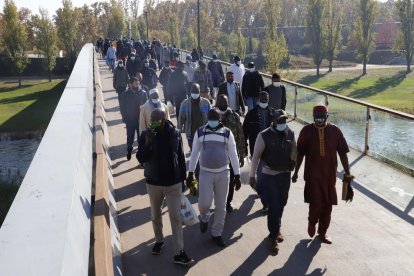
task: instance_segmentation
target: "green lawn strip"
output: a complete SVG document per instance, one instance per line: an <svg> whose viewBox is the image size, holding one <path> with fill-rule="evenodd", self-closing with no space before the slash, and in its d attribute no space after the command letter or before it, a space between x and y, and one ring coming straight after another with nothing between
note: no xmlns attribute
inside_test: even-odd
<svg viewBox="0 0 414 276"><path fill-rule="evenodd" d="M53 80L52 82L38 81L25 82L23 88L16 88L14 84L0 82L0 132L14 132L37 131L44 131L47 127L66 84L66 81L62 80Z"/></svg>
<svg viewBox="0 0 414 276"><path fill-rule="evenodd" d="M312 73L303 73L301 72L296 75L296 81L318 88L324 89L336 93L353 98L375 104L414 114L414 73L407 74L400 68L393 68L389 69L373 69L368 71L368 75L362 77L360 70L356 71L336 71L322 75L318 78Z"/></svg>

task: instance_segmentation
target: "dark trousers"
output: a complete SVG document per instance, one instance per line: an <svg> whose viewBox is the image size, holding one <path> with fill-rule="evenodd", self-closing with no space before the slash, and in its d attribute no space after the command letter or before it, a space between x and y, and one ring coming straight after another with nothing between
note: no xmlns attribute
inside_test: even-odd
<svg viewBox="0 0 414 276"><path fill-rule="evenodd" d="M262 180L263 198L268 204L267 222L268 226L269 234L269 238L276 239L280 231L282 215L283 215L284 208L287 203L290 186L290 172L285 172L274 175L262 174Z"/></svg>
<svg viewBox="0 0 414 276"><path fill-rule="evenodd" d="M318 229L318 234L323 235L325 235L330 224L331 219L332 205L328 204L310 203L309 206L309 215L308 219L309 223L315 225L319 222Z"/></svg>
<svg viewBox="0 0 414 276"><path fill-rule="evenodd" d="M132 123L128 123L128 121L126 125L127 135L127 151L132 151L133 147L134 138L135 136L135 132L137 135L137 139L139 136L139 124L136 122Z"/></svg>
<svg viewBox="0 0 414 276"><path fill-rule="evenodd" d="M179 98L175 97L174 96L175 106L176 111L175 112L177 120L179 116L180 107L182 102L183 102L184 98Z"/></svg>
<svg viewBox="0 0 414 276"><path fill-rule="evenodd" d="M230 204L233 199L235 186L234 184L234 180L235 176L234 175L234 171L230 163L230 172L229 189L227 199L227 205L231 205Z"/></svg>
<svg viewBox="0 0 414 276"><path fill-rule="evenodd" d="M116 92L118 96L119 107L120 105L121 107L121 100L122 94L126 91L126 87L118 87L116 88Z"/></svg>

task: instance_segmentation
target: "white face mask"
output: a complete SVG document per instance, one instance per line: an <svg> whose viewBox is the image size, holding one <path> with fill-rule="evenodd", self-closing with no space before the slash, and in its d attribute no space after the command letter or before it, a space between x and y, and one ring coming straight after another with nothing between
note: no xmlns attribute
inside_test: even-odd
<svg viewBox="0 0 414 276"><path fill-rule="evenodd" d="M284 131L286 128L286 123L282 124L276 124L276 130L279 131Z"/></svg>
<svg viewBox="0 0 414 276"><path fill-rule="evenodd" d="M268 107L268 103L264 103L260 102L258 103L259 107L262 107L260 108L264 109Z"/></svg>
<svg viewBox="0 0 414 276"><path fill-rule="evenodd" d="M152 103L155 104L159 104L160 102L160 100L158 99L151 99Z"/></svg>
<svg viewBox="0 0 414 276"><path fill-rule="evenodd" d="M236 65L240 66L239 65L242 63L240 61L236 61Z"/></svg>
<svg viewBox="0 0 414 276"><path fill-rule="evenodd" d="M276 87L280 87L281 86L281 82L273 82L273 85Z"/></svg>
<svg viewBox="0 0 414 276"><path fill-rule="evenodd" d="M135 56L132 56L131 59L133 62L135 60Z"/></svg>
<svg viewBox="0 0 414 276"><path fill-rule="evenodd" d="M251 68L249 68L249 70L250 72L254 72L255 71L255 67Z"/></svg>
<svg viewBox="0 0 414 276"><path fill-rule="evenodd" d="M191 93L191 95L192 99L196 100L197 99L200 97L200 94Z"/></svg>

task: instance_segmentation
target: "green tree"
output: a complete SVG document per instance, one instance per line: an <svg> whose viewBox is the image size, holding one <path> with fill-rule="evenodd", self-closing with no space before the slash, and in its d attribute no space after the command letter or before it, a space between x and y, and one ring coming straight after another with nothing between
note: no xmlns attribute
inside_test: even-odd
<svg viewBox="0 0 414 276"><path fill-rule="evenodd" d="M325 53L326 46L327 28L325 23L326 9L326 4L325 0L309 0L307 8L307 21L306 19L308 37L310 38L311 42L313 60L316 67L316 75L319 76L320 74L320 66L324 57Z"/></svg>
<svg viewBox="0 0 414 276"><path fill-rule="evenodd" d="M21 87L21 79L23 70L25 69L29 62L25 51L27 36L24 26L19 23L19 15L15 3L11 0L6 0L3 10L3 16L2 20L3 32L2 37L3 43L8 54L10 58L13 63L15 69L19 75L19 87Z"/></svg>
<svg viewBox="0 0 414 276"><path fill-rule="evenodd" d="M246 40L241 32L241 30L238 31L237 42L237 52L242 60L244 60L246 53Z"/></svg>
<svg viewBox="0 0 414 276"><path fill-rule="evenodd" d="M370 54L372 53L375 48L374 35L375 35L374 28L374 24L377 17L377 10L378 12L377 2L374 0L360 0L357 9L357 15L354 28L358 47L357 51L359 59L363 62L363 70L362 75L366 75L367 71L366 69L366 65L369 59Z"/></svg>
<svg viewBox="0 0 414 276"><path fill-rule="evenodd" d="M405 54L407 65L407 72L411 72L411 63L413 58L414 52L414 1L410 0L401 0L396 2L396 8L401 24L401 29L399 30L397 39L395 45L396 48Z"/></svg>
<svg viewBox="0 0 414 276"><path fill-rule="evenodd" d="M112 1L111 5L111 12L109 16L108 23L108 36L112 38L118 38L123 34L126 29L125 22L124 13L122 8L119 4L114 1Z"/></svg>
<svg viewBox="0 0 414 276"><path fill-rule="evenodd" d="M264 45L263 49L263 53L266 62L265 69L268 73L272 73L276 72L280 70L281 64L289 59L288 49L286 43L285 37L282 32L281 34L277 36L275 40L267 39Z"/></svg>
<svg viewBox="0 0 414 276"><path fill-rule="evenodd" d="M86 4L81 8L76 8L75 11L76 17L78 21L77 48L80 49L87 43L94 43L99 37L98 30L99 32L97 19L94 15L92 8L91 10Z"/></svg>
<svg viewBox="0 0 414 276"><path fill-rule="evenodd" d="M180 44L180 34L178 28L178 21L175 15L171 13L169 16L169 22L168 27L170 38L170 42L171 44L179 46Z"/></svg>
<svg viewBox="0 0 414 276"><path fill-rule="evenodd" d="M336 4L335 0L328 0L327 14L326 18L327 20L326 25L327 27L326 56L329 62L329 72L332 72L332 66L334 58L338 55L338 49L340 45L341 37L341 27L342 15L340 6Z"/></svg>
<svg viewBox="0 0 414 276"><path fill-rule="evenodd" d="M49 82L51 82L51 72L54 68L56 64L56 58L58 49L57 46L57 33L55 28L51 20L49 19L47 9L39 9L40 17L36 17L34 21L36 27L35 30L35 43L38 50L43 54L44 58L44 66L48 71Z"/></svg>
<svg viewBox="0 0 414 276"><path fill-rule="evenodd" d="M69 60L69 67L71 68L74 66L76 59L78 48L77 49L78 43L78 23L79 21L73 8L71 0L62 0L63 7L58 9L56 12L55 21L57 28L57 32L60 44L64 49Z"/></svg>

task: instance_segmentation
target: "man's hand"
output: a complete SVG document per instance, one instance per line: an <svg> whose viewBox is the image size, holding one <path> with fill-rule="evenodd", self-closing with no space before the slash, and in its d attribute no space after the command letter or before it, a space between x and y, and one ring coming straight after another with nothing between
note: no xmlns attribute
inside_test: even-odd
<svg viewBox="0 0 414 276"><path fill-rule="evenodd" d="M236 175L235 174L234 179L235 190L238 191L241 187L240 175Z"/></svg>
<svg viewBox="0 0 414 276"><path fill-rule="evenodd" d="M296 183L298 177L298 173L296 171L292 176L292 182L295 183Z"/></svg>
<svg viewBox="0 0 414 276"><path fill-rule="evenodd" d="M240 158L239 161L239 166L242 167L244 166L244 158Z"/></svg>
<svg viewBox="0 0 414 276"><path fill-rule="evenodd" d="M154 138L156 134L154 130L151 128L147 128L146 133L146 144L148 145L152 143L153 139Z"/></svg>
<svg viewBox="0 0 414 276"><path fill-rule="evenodd" d="M250 177L249 180L249 184L255 191L257 188L256 189L257 185L256 178L254 177Z"/></svg>
<svg viewBox="0 0 414 276"><path fill-rule="evenodd" d="M189 172L188 175L187 179L186 180L186 185L189 189L190 188L193 186L193 183L192 183L194 179L194 174L193 172Z"/></svg>
<svg viewBox="0 0 414 276"><path fill-rule="evenodd" d="M353 175L349 174L344 174L343 177L343 181L349 184L351 183L351 182L355 177Z"/></svg>

